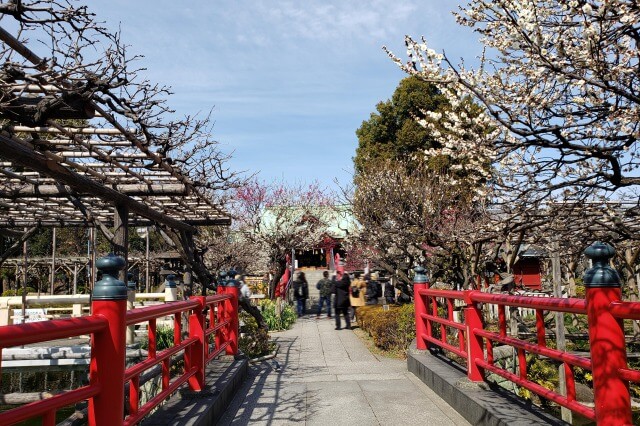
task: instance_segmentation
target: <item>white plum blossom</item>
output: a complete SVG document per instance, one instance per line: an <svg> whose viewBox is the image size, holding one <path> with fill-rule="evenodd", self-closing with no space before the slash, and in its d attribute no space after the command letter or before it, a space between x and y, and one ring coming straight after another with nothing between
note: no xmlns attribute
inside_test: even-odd
<svg viewBox="0 0 640 426"><path fill-rule="evenodd" d="M472 28L480 34L485 50L478 70L452 64L444 55L436 54L426 39L415 40L407 36L405 42L412 55L407 63L386 51L403 70L435 84L451 103L451 111L441 118L425 113L420 125L439 131L438 138L448 154L470 161L484 157L496 160L493 181L498 189L503 184L508 192L500 196L504 200L594 199L602 191L630 194L640 183L638 137L640 133L640 51L635 38L640 22L640 10L634 0L552 2L547 0L472 0L455 15L458 23ZM469 114L465 107L464 98L482 106L484 115ZM429 150L426 155L437 155L436 151ZM438 119L445 122L437 127Z"/></svg>

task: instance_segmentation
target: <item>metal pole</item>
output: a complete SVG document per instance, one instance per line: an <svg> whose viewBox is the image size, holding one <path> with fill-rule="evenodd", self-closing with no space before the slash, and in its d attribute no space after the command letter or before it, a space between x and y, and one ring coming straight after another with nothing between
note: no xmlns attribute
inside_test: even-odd
<svg viewBox="0 0 640 426"><path fill-rule="evenodd" d="M95 228L92 227L90 231L90 254L91 252L90 263L91 268L90 275L90 282L89 282L91 293L93 289L97 277L96 262L96 250L95 237L96 235Z"/></svg>
<svg viewBox="0 0 640 426"><path fill-rule="evenodd" d="M87 231L87 238L88 236L87 245L87 255L86 274L86 278L85 291L89 290L90 293L92 288L91 281L92 283L91 268L92 263L91 258L91 231L90 227Z"/></svg>
<svg viewBox="0 0 640 426"><path fill-rule="evenodd" d="M114 235L113 250L115 254L123 257L125 261L125 266L119 273L118 279L123 282L127 282L128 260L128 242L129 244L128 215L129 210L126 205L116 204L114 207Z"/></svg>
<svg viewBox="0 0 640 426"><path fill-rule="evenodd" d="M553 283L554 297L558 298L562 298L561 275L561 267L559 253L559 246L557 242L554 242L553 247L553 254L551 258ZM563 351L567 350L566 349L564 314L563 312L555 312L556 341L557 349ZM559 366L559 393L564 396L567 396L566 375L566 364L562 363ZM571 410L565 407L561 407L561 416L563 420L571 424L572 422L572 414Z"/></svg>
<svg viewBox="0 0 640 426"><path fill-rule="evenodd" d="M28 245L26 239L23 244L23 275L22 298L22 319L23 323L25 322L26 308L26 299L27 275L28 277L27 268L28 268L27 261L27 253ZM27 228L24 228L25 232L27 232Z"/></svg>
<svg viewBox="0 0 640 426"><path fill-rule="evenodd" d="M132 273L127 273L127 289L128 287L127 296L127 311L134 309L135 298L136 290L135 282L133 279ZM126 344L130 345L135 343L135 325L131 325L127 327L126 336Z"/></svg>
<svg viewBox="0 0 640 426"><path fill-rule="evenodd" d="M146 236L146 250L145 261L146 265L145 276L145 292L148 293L150 292L149 275L149 237L150 229L151 228L147 227Z"/></svg>
<svg viewBox="0 0 640 426"><path fill-rule="evenodd" d="M54 295L55 274L56 264L55 266L56 260L56 229L54 226L52 233L52 261L51 266L50 289L50 295Z"/></svg>
<svg viewBox="0 0 640 426"><path fill-rule="evenodd" d="M77 293L77 282L78 268L77 263L74 263L73 282L73 295L76 295Z"/></svg>

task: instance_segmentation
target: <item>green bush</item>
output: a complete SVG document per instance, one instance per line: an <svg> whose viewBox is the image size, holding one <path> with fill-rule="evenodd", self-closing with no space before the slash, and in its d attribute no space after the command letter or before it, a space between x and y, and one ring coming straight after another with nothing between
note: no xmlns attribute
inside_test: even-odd
<svg viewBox="0 0 640 426"><path fill-rule="evenodd" d="M166 325L164 326L160 326L156 328L156 349L159 351L166 349L174 345L174 329L170 326ZM141 347L144 349L148 349L149 345L148 339L142 342Z"/></svg>
<svg viewBox="0 0 640 426"><path fill-rule="evenodd" d="M258 328L256 320L250 315L245 312L241 312L240 315L241 324L242 324L240 337L238 342L239 348L242 352L250 358L255 358L269 354L272 350L274 346L270 343L268 333L266 330Z"/></svg>
<svg viewBox="0 0 640 426"><path fill-rule="evenodd" d="M17 290L13 290L11 289L7 290L2 293L2 297L22 296L22 288L21 288ZM26 287L26 292L27 294L32 293L36 293L35 289L31 287Z"/></svg>
<svg viewBox="0 0 640 426"><path fill-rule="evenodd" d="M384 311L382 306L378 305L357 307L357 318L359 327L370 335L375 345L384 351L405 353L411 342L415 337L415 332L414 309L413 304L408 304L397 307L395 306L390 306L388 311Z"/></svg>
<svg viewBox="0 0 640 426"><path fill-rule="evenodd" d="M288 330L295 322L297 318L297 314L293 307L287 304L283 304L280 316L276 315L276 302L268 299L263 299L259 304L263 317L270 331L277 331Z"/></svg>

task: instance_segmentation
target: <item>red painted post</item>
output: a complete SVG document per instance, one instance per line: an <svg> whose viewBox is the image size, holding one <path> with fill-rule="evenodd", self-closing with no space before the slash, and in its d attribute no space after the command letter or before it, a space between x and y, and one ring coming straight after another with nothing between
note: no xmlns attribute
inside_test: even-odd
<svg viewBox="0 0 640 426"><path fill-rule="evenodd" d="M423 267L419 266L414 268L415 274L413 281L414 307L415 314L416 334L416 348L422 350L428 349L428 344L426 340L423 336L428 335L425 320L422 315L427 313L427 308L425 302L424 296L420 295L420 291L428 288L428 278Z"/></svg>
<svg viewBox="0 0 640 426"><path fill-rule="evenodd" d="M139 409L140 397L139 375L134 376L130 381L129 394L129 415L133 415L137 413Z"/></svg>
<svg viewBox="0 0 640 426"><path fill-rule="evenodd" d="M226 315L229 321L227 336L229 344L226 349L226 355L238 355L239 323L239 311L238 307L239 297L239 285L238 281L234 279L235 271L231 270L229 274L230 279L228 279L226 293L232 296L231 299L227 300L225 304Z"/></svg>
<svg viewBox="0 0 640 426"><path fill-rule="evenodd" d="M470 381L484 381L484 371L476 364L476 359L484 360L483 338L475 335L474 330L483 328L482 313L477 304L470 299L471 291L465 291L465 301L467 305L464 309L466 330L467 350L467 375Z"/></svg>
<svg viewBox="0 0 640 426"><path fill-rule="evenodd" d="M97 395L89 400L89 410L88 421L90 426L109 426L122 425L124 416L124 386L126 335L127 288L124 282L117 280L118 273L125 265L124 259L111 254L96 261L97 268L103 272L103 277L100 281L96 282L92 296L92 311L94 316L106 318L108 326L105 331L93 334L90 367L90 383L99 385L100 391Z"/></svg>
<svg viewBox="0 0 640 426"><path fill-rule="evenodd" d="M586 256L593 260L593 267L585 273L584 280L586 291L586 299L595 404L596 421L599 426L632 425L630 397L628 383L620 377L618 371L622 368L627 368L626 345L622 320L616 319L610 312L611 303L621 299L620 280L616 271L608 265L608 261L614 254L614 250L611 246L596 242L585 251Z"/></svg>
<svg viewBox="0 0 640 426"><path fill-rule="evenodd" d="M203 312L205 306L206 296L192 296L191 299L195 299L199 301L200 305L193 312L189 317L189 336L197 338L199 340L190 346L189 350L185 352L185 361L186 369L189 370L193 368L197 368L197 372L189 378L189 386L191 391L201 391L205 384L206 359L205 352L205 320Z"/></svg>
<svg viewBox="0 0 640 426"><path fill-rule="evenodd" d="M227 340L226 328L221 328L216 332L215 337L215 346L216 350L220 348ZM216 307L217 311L217 325L225 321L225 301L217 303ZM221 295L226 294L226 280L220 279L217 286L216 290L216 294ZM220 274L222 279L222 272L221 274Z"/></svg>

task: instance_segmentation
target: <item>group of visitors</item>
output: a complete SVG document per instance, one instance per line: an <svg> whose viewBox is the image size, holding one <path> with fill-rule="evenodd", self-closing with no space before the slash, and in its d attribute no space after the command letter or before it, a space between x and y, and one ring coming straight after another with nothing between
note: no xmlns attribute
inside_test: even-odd
<svg viewBox="0 0 640 426"><path fill-rule="evenodd" d="M316 287L319 292L317 318L321 317L325 304L327 317L332 318L332 308L335 313L335 320L336 330L342 329L341 315L344 319L347 330L351 328L351 323L357 317L357 308L366 305L377 305L382 297L387 304L396 303L395 290L390 281L384 282L384 288L377 273L362 275L358 272L354 272L352 280L349 274L344 273L339 280L335 275L330 279L328 271L323 271L323 278L317 282ZM300 318L307 314L306 304L309 297L309 286L304 272L299 272L292 284L294 297L296 301L297 313Z"/></svg>

